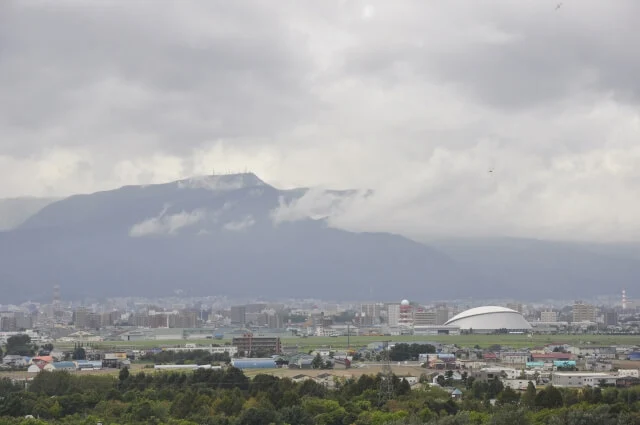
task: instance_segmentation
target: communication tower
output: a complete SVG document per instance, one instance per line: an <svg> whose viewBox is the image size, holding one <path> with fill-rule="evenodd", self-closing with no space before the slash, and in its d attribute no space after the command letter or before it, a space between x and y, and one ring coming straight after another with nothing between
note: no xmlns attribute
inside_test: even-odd
<svg viewBox="0 0 640 425"><path fill-rule="evenodd" d="M390 362L389 341L383 341L382 364L382 371L380 375L379 404L382 405L387 401L394 397L394 377Z"/></svg>

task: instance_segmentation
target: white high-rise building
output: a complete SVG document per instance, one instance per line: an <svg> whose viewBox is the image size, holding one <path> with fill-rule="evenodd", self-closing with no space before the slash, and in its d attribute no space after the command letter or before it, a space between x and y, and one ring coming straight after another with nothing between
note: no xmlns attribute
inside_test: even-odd
<svg viewBox="0 0 640 425"><path fill-rule="evenodd" d="M541 321L544 322L557 322L558 318L558 312L554 311L542 311L541 314Z"/></svg>
<svg viewBox="0 0 640 425"><path fill-rule="evenodd" d="M392 327L396 327L399 326L400 320L400 304L388 304L387 307L387 314L388 326Z"/></svg>

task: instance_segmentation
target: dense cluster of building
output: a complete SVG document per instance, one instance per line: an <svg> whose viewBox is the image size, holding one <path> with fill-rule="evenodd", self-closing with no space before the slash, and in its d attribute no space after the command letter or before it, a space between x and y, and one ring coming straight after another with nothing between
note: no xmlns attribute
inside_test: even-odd
<svg viewBox="0 0 640 425"><path fill-rule="evenodd" d="M29 330L40 340L61 340L66 342L160 340L218 338L225 334L236 337L249 333L274 337L293 334L305 336L374 335L432 335L470 333L564 333L587 332L640 333L640 304L627 299L624 293L621 303L598 304L579 301L554 307L543 304L510 302L478 307L461 302L422 304L407 300L383 303L331 303L314 300L290 300L286 302L258 302L239 304L220 297L188 298L171 298L150 300L121 298L99 303L62 301L60 287L56 285L52 302L48 304L29 302L19 305L0 306L0 332L17 332Z"/></svg>

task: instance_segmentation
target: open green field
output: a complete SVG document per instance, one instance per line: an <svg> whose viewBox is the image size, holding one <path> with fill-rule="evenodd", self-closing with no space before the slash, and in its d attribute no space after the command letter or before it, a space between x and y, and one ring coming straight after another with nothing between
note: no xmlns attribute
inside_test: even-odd
<svg viewBox="0 0 640 425"><path fill-rule="evenodd" d="M530 337L526 335L462 335L454 336L450 335L424 336L403 335L382 337L365 336L351 337L350 342L352 348L361 347L372 342L380 341L401 342L409 343L416 342L436 342L468 347L478 346L485 348L495 345L506 346L516 348L528 348L553 343L605 345L629 345L640 344L640 336L624 335L620 336L608 335L534 335ZM305 338L283 339L283 345L296 345L302 348L328 347L337 348L347 348L347 337L309 337Z"/></svg>
<svg viewBox="0 0 640 425"><path fill-rule="evenodd" d="M516 348L529 348L554 343L605 345L640 345L640 336L622 335L534 335L530 337L526 335L464 335L452 336L448 335L424 336L402 335L404 336L353 336L349 338L350 348L360 348L370 343L383 341L411 343L416 342L435 342L451 344L467 347L479 346L485 348L495 345L506 346ZM192 343L206 345L212 344L231 343L231 337L220 340L204 339L190 340L111 341L91 344L97 348L146 349L157 347L176 346L182 346L186 343ZM349 345L347 337L309 337L305 338L288 336L284 336L281 341L285 347L297 347L301 352L317 348L347 349ZM72 344L67 347L60 343L57 348L73 348Z"/></svg>

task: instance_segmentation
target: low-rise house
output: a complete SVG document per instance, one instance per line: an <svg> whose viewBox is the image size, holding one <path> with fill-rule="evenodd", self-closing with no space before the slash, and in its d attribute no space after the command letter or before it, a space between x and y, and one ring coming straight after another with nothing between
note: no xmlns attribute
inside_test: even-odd
<svg viewBox="0 0 640 425"><path fill-rule="evenodd" d="M445 389L449 394L452 399L462 399L463 393L460 389L456 388L445 388Z"/></svg>
<svg viewBox="0 0 640 425"><path fill-rule="evenodd" d="M27 373L38 373L42 371L42 369L39 365L35 364L33 364L27 368Z"/></svg>
<svg viewBox="0 0 640 425"><path fill-rule="evenodd" d="M2 359L2 364L13 367L25 367L30 363L31 359L28 357L17 355L5 355Z"/></svg>
<svg viewBox="0 0 640 425"><path fill-rule="evenodd" d="M302 374L299 374L294 376L290 379L294 382L297 383L303 382L307 380L312 379L310 376Z"/></svg>
<svg viewBox="0 0 640 425"><path fill-rule="evenodd" d="M462 376L459 372L455 371L454 371L452 377L451 375L451 379L454 381L460 381L462 380ZM446 379L446 375L443 373L438 373L433 376L432 383L434 384L438 384L438 378L441 376ZM416 378L417 382L418 378Z"/></svg>
<svg viewBox="0 0 640 425"><path fill-rule="evenodd" d="M492 367L490 368L484 368L473 372L473 377L477 380L484 382L487 382L496 378L501 379L517 379L520 375L520 371L512 368Z"/></svg>
<svg viewBox="0 0 640 425"><path fill-rule="evenodd" d="M613 369L613 365L611 361L596 359L598 358L586 358L585 361L585 368L586 370L602 372L608 372Z"/></svg>
<svg viewBox="0 0 640 425"><path fill-rule="evenodd" d="M482 360L484 360L486 362L497 362L499 359L498 355L496 353L490 352L484 352L486 353L482 353Z"/></svg>
<svg viewBox="0 0 640 425"><path fill-rule="evenodd" d="M480 369L487 366L487 363L483 361L471 360L456 360L456 366L461 369Z"/></svg>
<svg viewBox="0 0 640 425"><path fill-rule="evenodd" d="M504 379L506 380L502 380L503 385L510 388L514 390L526 390L528 386L529 382L535 382L531 380L527 379L522 380L520 379Z"/></svg>
<svg viewBox="0 0 640 425"><path fill-rule="evenodd" d="M640 370L636 369L619 369L617 373L619 377L627 377L640 378Z"/></svg>

